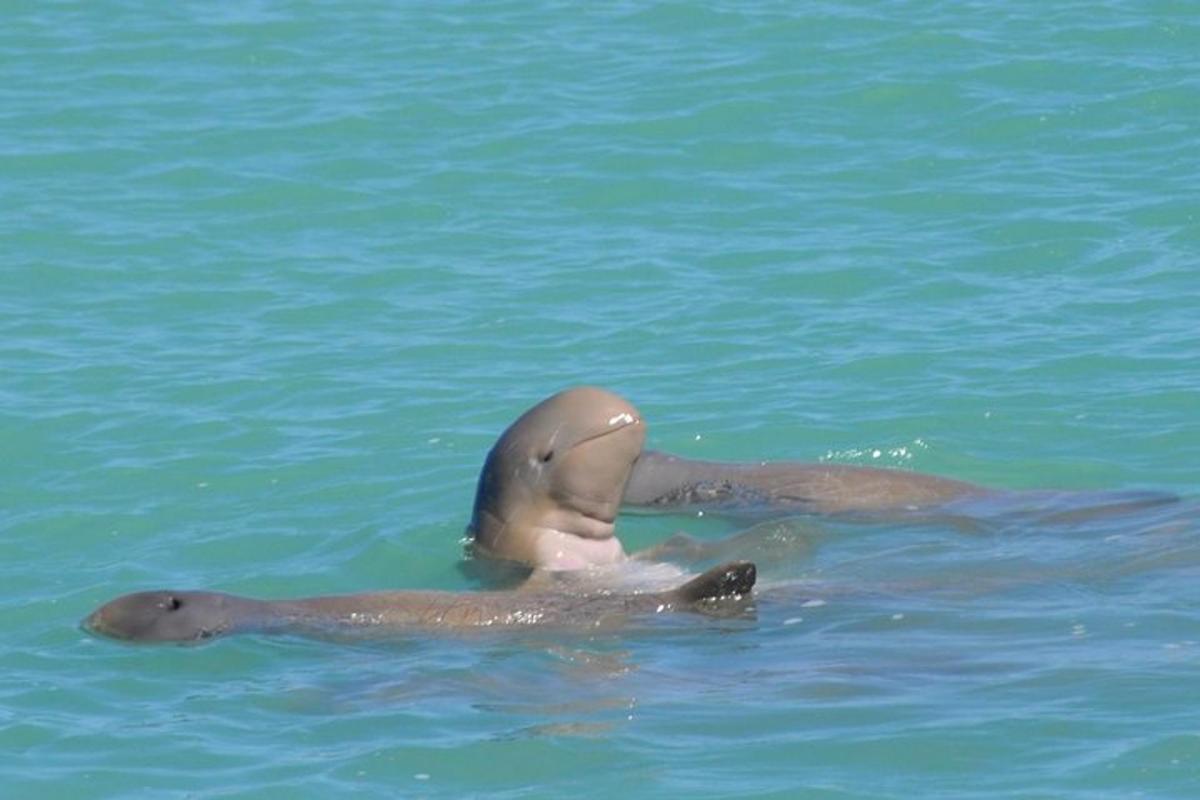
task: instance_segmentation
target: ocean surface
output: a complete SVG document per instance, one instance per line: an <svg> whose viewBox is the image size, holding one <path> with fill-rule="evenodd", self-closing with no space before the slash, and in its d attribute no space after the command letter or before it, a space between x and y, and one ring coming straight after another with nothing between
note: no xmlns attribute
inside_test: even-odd
<svg viewBox="0 0 1200 800"><path fill-rule="evenodd" d="M1196 798L1200 789L1200 16L1190 2L736 3L88 2L6 2L0 33L0 789L4 798L914 798ZM207 588L271 598L392 588L479 589L461 549L477 473L492 442L519 413L553 391L581 382L609 386L640 406L653 448L716 460L794 459L918 470L1008 489L1149 490L1179 494L1179 502L1114 515L1013 513L954 520L622 516L619 531L632 550L687 532L759 562L756 608L743 617L642 619L622 629L340 642L244 635L197 647L129 646L89 636L78 621L103 600L138 588Z"/></svg>

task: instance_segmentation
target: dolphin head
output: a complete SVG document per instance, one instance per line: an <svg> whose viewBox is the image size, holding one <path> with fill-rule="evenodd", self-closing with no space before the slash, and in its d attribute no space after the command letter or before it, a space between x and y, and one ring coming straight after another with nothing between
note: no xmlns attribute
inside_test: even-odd
<svg viewBox="0 0 1200 800"><path fill-rule="evenodd" d="M476 553L547 569L573 569L623 560L625 554L615 535L615 521L627 481L644 444L645 427L636 408L616 394L596 387L575 387L554 395L525 412L504 432L488 454L479 479L470 530Z"/></svg>
<svg viewBox="0 0 1200 800"><path fill-rule="evenodd" d="M237 598L219 593L194 591L154 590L123 595L101 606L84 620L83 626L92 632L118 639L143 642L180 642L199 641L220 635L233 627L237 617Z"/></svg>

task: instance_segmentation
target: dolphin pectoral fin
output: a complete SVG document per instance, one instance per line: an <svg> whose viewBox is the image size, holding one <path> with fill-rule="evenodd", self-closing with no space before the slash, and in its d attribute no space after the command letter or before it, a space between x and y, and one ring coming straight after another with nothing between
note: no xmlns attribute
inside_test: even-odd
<svg viewBox="0 0 1200 800"><path fill-rule="evenodd" d="M728 598L740 597L750 593L756 581L756 567L754 563L746 561L734 561L715 567L682 585L678 590L679 596L682 600L693 603Z"/></svg>

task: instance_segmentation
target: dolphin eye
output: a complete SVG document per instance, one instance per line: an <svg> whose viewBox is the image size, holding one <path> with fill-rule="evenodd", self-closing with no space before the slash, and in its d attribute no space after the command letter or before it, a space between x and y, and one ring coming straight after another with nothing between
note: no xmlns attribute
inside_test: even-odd
<svg viewBox="0 0 1200 800"><path fill-rule="evenodd" d="M554 456L554 450L548 450L539 455L539 460L543 463L548 463L552 461Z"/></svg>
<svg viewBox="0 0 1200 800"><path fill-rule="evenodd" d="M168 610L173 611L177 610L182 607L183 603L177 596L169 596L164 603L164 607Z"/></svg>

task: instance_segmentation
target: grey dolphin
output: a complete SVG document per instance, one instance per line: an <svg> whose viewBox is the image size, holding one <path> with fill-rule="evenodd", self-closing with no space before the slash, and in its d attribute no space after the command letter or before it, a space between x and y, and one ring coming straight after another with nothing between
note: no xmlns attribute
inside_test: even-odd
<svg viewBox="0 0 1200 800"><path fill-rule="evenodd" d="M530 408L505 430L487 456L479 478L469 533L476 555L551 570L570 570L624 562L627 557L614 527L621 505L666 509L748 506L804 512L873 511L930 506L988 490L963 482L895 470L786 463L747 465L694 461L654 451L643 452L645 424L635 405L611 391L586 385L562 391Z"/></svg>
<svg viewBox="0 0 1200 800"><path fill-rule="evenodd" d="M502 591L480 592L399 591L268 601L215 592L159 590L123 595L99 607L82 622L87 630L113 638L138 642L199 642L225 635L252 632L324 636L354 634L381 635L414 632L460 631L537 626L592 627L615 624L632 615L681 610L706 611L725 599L741 598L751 591L757 575L751 562L733 562L714 568L668 591L623 594L597 588L584 591Z"/></svg>
<svg viewBox="0 0 1200 800"><path fill-rule="evenodd" d="M657 451L642 451L646 425L636 408L622 397L598 387L582 387L563 391L534 406L507 429L487 457L480 479L470 531L478 553L541 568L570 569L623 562L627 556L614 532L618 505L659 510L709 509L756 514L882 515L913 514L965 519L1032 513L1048 520L1077 520L1123 512L1178 500L1174 494L1148 491L1080 492L999 490L949 478L895 469L795 462L729 463L693 460ZM652 560L654 550L637 556Z"/></svg>

